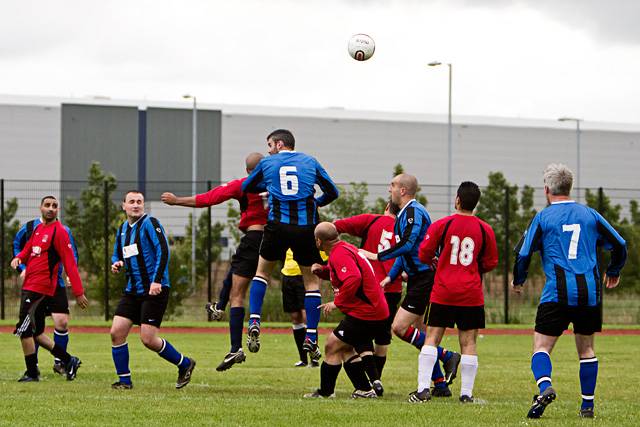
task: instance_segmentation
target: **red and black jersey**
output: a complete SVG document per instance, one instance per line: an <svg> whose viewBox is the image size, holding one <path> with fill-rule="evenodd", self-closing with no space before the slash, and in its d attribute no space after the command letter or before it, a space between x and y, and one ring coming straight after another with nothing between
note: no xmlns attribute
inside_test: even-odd
<svg viewBox="0 0 640 427"><path fill-rule="evenodd" d="M49 224L41 224L36 227L22 250L17 256L26 266L26 274L22 289L50 296L54 295L58 282L58 271L62 264L71 284L74 295L79 296L84 294L83 286L78 271L72 244L65 227L57 220Z"/></svg>
<svg viewBox="0 0 640 427"><path fill-rule="evenodd" d="M240 230L244 232L252 225L265 225L267 221L268 211L265 201L260 194L252 193L244 193L241 188L242 184L247 178L234 180L210 190L205 193L196 195L196 207L206 207L216 205L231 199L238 200L240 204L241 218L238 226Z"/></svg>
<svg viewBox="0 0 640 427"><path fill-rule="evenodd" d="M419 257L421 262L430 264L439 249L439 255L431 298L431 302L445 305L464 306L479 306L484 305L484 298L482 284L482 274L492 270L497 266L498 260L497 244L493 230L489 225L475 216L455 214L441 219L433 223L429 228L419 249Z"/></svg>
<svg viewBox="0 0 640 427"><path fill-rule="evenodd" d="M336 220L334 223L339 233L345 233L362 238L360 248L361 248L373 253L377 253L385 250L395 245L394 230L395 220L392 216L373 214L362 214L348 218ZM378 282L381 282L389 273L394 263L395 259L390 259L386 261L371 261ZM384 292L402 292L402 278L398 277L384 288Z"/></svg>
<svg viewBox="0 0 640 427"><path fill-rule="evenodd" d="M335 295L334 302L339 310L346 315L362 320L383 320L388 318L389 312L383 290L375 276L373 268L367 259L358 253L358 249L349 243L341 241L330 251L327 268L330 274L330 278Z"/></svg>

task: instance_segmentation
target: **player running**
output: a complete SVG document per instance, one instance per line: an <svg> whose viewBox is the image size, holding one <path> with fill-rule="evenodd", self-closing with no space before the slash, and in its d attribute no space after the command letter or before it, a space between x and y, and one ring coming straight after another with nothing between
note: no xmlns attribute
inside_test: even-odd
<svg viewBox="0 0 640 427"><path fill-rule="evenodd" d="M147 348L158 353L159 356L178 367L177 389L184 388L190 381L196 362L180 353L166 340L158 337L161 322L169 300L170 286L168 270L170 253L167 239L162 226L158 220L144 212L144 197L141 192L133 190L126 193L122 205L128 219L117 230L112 259L112 273L118 273L124 268L127 278L127 283L122 297L116 309L111 329L112 355L119 380L111 385L115 389L129 389L133 387L129 365L129 352L127 338L133 324L140 324L140 339Z"/></svg>
<svg viewBox="0 0 640 427"><path fill-rule="evenodd" d="M228 182L205 193L187 197L177 197L173 194L167 192L162 194L161 199L165 204L192 207L203 207L217 205L231 199L239 200L241 216L238 227L244 234L231 262L232 279L229 294L231 306L229 320L230 339L231 345L229 352L218 366L216 371L225 371L237 363L241 363L246 360L246 356L241 346L243 325L245 313L244 302L247 290L252 277L256 274L260 246L262 239L268 211L265 207L263 197L257 194L243 192L241 187L247 177ZM261 153L250 153L245 160L247 174L250 174L264 157ZM208 305L208 309L212 314L216 314L213 305Z"/></svg>
<svg viewBox="0 0 640 427"><path fill-rule="evenodd" d="M69 320L69 309L67 293L65 283L63 276L63 266L60 266L57 277L58 286L53 297L49 298L47 306L46 313L51 315L54 323L54 332L53 341L57 346L66 351L68 346L69 338L68 324ZM45 207L41 204L40 208L41 212L41 216L29 221L22 226L16 234L13 241L13 256L15 257L24 247L32 235L35 228L45 221L43 219L50 206ZM66 375L64 364L60 359L54 357L53 371L61 375ZM78 260L78 253L75 241L69 227L63 225L68 235L74 254L76 265ZM23 283L26 273L25 266L22 263L17 269L20 273L21 280ZM36 341L36 364L37 360L38 345Z"/></svg>
<svg viewBox="0 0 640 427"><path fill-rule="evenodd" d="M418 389L410 394L409 401L415 403L427 402L431 396L429 388L433 368L438 360L438 347L447 328L457 327L462 356L460 361L461 379L460 401L464 403L473 402L473 388L478 366L476 343L479 329L485 328L484 298L482 280L482 275L494 269L498 262L497 244L493 230L488 224L472 215L482 193L474 182L462 182L458 189L455 204L456 213L431 224L419 249L419 259L426 264L431 264L439 253L433 288L427 316L427 335L418 359Z"/></svg>
<svg viewBox="0 0 640 427"><path fill-rule="evenodd" d="M76 263L75 255L67 229L57 219L59 206L56 197L46 196L41 201L42 223L36 226L23 248L11 262L12 268L17 269L22 264L26 266L24 281L22 287L20 313L14 334L20 338L25 359L26 372L18 381L23 382L39 381L39 372L37 364L36 344L50 351L52 355L63 363L67 380L74 380L81 363L80 359L70 355L62 345L53 341L44 334L46 313L58 288L59 272L63 265L67 274L78 305L83 309L88 306Z"/></svg>
<svg viewBox="0 0 640 427"><path fill-rule="evenodd" d="M517 247L513 275L513 289L519 294L526 279L531 257L535 251L540 251L546 279L535 320L534 345L531 368L539 390L528 413L528 418L540 418L547 406L555 400L556 392L551 383L552 365L550 355L559 337L572 322L577 352L580 359L579 370L582 398L580 417L594 418L594 396L599 362L594 351L594 334L602 329L602 292L600 274L597 261L597 247L602 246L611 251L611 259L604 278L607 288L615 288L619 283L620 272L625 263L627 255L626 242L610 224L596 211L569 199L574 177L571 170L563 164L549 164L544 172L544 191L549 205L535 216Z"/></svg>
<svg viewBox="0 0 640 427"><path fill-rule="evenodd" d="M314 238L314 229L319 220L317 208L327 205L338 197L339 191L325 170L316 159L308 155L295 151L295 138L289 130L279 129L269 134L267 138L270 153L276 153L261 160L254 170L242 184L242 191L252 193L268 190L269 214L260 249L260 254L257 272L251 283L250 296L250 314L247 345L250 352L257 352L260 348L260 320L265 293L275 262L284 259L287 249L291 248L294 260L299 264L303 277L305 289L305 309L307 320L307 327L304 348L313 360L320 357L317 342L317 327L321 313L318 307L321 303L320 280L311 271L311 264L322 262ZM315 198L315 187L316 183L324 193L319 197Z"/></svg>
<svg viewBox="0 0 640 427"><path fill-rule="evenodd" d="M407 174L400 174L393 178L390 185L391 202L399 206L400 211L395 222L394 231L397 244L378 253L365 250L360 250L369 260L384 262L395 258L394 265L380 284L384 287L391 283L404 271L408 276L406 295L392 323L392 329L395 335L419 349L424 345L425 332L414 326L423 319L429 301L434 279L434 272L431 266L418 260L418 249L431 222L430 216L424 206L416 201L415 196L418 189L418 182L415 176ZM432 377L435 387L432 395L438 397L448 397L452 395L448 385L456 376L460 355L438 347L439 357L443 362L445 370L444 375L439 365L435 363Z"/></svg>
<svg viewBox="0 0 640 427"><path fill-rule="evenodd" d="M322 305L324 314L328 314L336 307L346 316L328 337L325 346L325 359L321 366L321 387L314 392L303 396L309 398L333 397L337 377L344 361L344 367L355 388L352 398L375 398L379 395L372 387L371 381L381 396L383 391L373 354L373 342L386 334L389 312L384 296L384 292L377 281L373 268L369 262L358 250L355 246L340 240L338 232L333 224L327 222L319 223L315 230L316 245L329 255L328 265L313 264L313 271L326 279L330 279L334 292L335 300Z"/></svg>

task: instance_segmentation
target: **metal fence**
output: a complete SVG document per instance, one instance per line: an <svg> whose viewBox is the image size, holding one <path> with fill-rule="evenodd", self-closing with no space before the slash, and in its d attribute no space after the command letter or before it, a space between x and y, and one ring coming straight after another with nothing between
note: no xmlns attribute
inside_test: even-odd
<svg viewBox="0 0 640 427"><path fill-rule="evenodd" d="M0 179L0 318L18 318L20 286L17 274L9 269L9 263L13 255L11 245L16 224L22 224L40 215L39 208L41 197L48 195L55 195L61 201L60 218L64 223L66 215L65 207L71 199L77 201L87 209L92 209L96 215L95 227L99 229L100 243L103 247L101 264L99 280L104 289L100 302L95 300L88 311L76 310L75 304L71 303L73 316L109 319L115 309L113 302L121 290L109 271L115 227L109 217L114 215L108 205L119 206L125 191L139 187L136 182L117 182L111 190L106 183L91 186L87 181L36 181ZM492 207L496 212L498 220L491 224L499 235L507 236L500 242L503 260L499 269L485 277L485 297L488 323L532 323L543 282L541 274L534 274L521 296L509 293L515 236L524 232L521 222L516 221L511 203L519 201L520 188L514 200L513 188L500 188L502 200ZM205 215L205 226L197 230L205 243L199 259L207 268L198 276L197 285L181 300L179 309L173 312L173 318L188 320L205 320L206 316L203 307L205 300L215 300L236 244L233 219L229 217L229 208L239 209L234 201L198 211L197 216ZM167 191L180 195L191 195L192 182L146 182L141 190L146 193L146 211L159 219L171 237L172 248L183 239L188 238L186 230L193 209L164 205L160 200L160 193ZM640 303L637 298L630 298L623 288L606 296L604 303L604 320L609 323L637 323L640 319ZM607 204L619 206L617 213L621 218L631 218L633 200L640 200L640 190L628 189L594 189L591 193L599 210L604 210ZM427 208L434 221L453 211L453 203L449 199L449 187L431 185L421 187L420 194L427 198ZM344 197L357 194L369 211L382 200L388 199L388 184L340 184ZM265 320L289 320L282 311L279 290L268 292L265 304ZM540 211L546 204L543 188L533 188L533 208ZM198 189L211 188L220 184L216 182L198 182ZM321 209L321 215L335 216L339 214L330 207ZM580 189L576 195L581 201L585 201L586 189ZM326 286L322 294L331 299L331 288ZM222 233L213 233L217 223ZM274 280L273 288L278 288L278 281ZM170 277L174 283L180 277ZM89 279L84 271L83 277Z"/></svg>

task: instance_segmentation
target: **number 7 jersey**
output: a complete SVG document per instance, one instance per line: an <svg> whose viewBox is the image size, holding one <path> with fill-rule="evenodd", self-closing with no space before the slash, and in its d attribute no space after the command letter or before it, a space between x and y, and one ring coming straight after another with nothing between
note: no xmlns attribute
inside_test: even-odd
<svg viewBox="0 0 640 427"><path fill-rule="evenodd" d="M325 170L316 159L311 156L293 151L284 150L279 153L262 159L252 172L242 184L242 191L252 193L268 191L269 211L268 222L305 226L317 224L319 220L317 208L329 204L338 197L339 191ZM314 187L317 183L324 194L316 199Z"/></svg>
<svg viewBox="0 0 640 427"><path fill-rule="evenodd" d="M421 262L431 264L435 256L439 254L432 293L430 301L439 304L457 306L484 306L484 297L482 283L482 275L496 267L498 262L497 244L493 230L489 225L475 216L455 214L441 219L433 223L428 229L424 239L419 248L419 257Z"/></svg>
<svg viewBox="0 0 640 427"><path fill-rule="evenodd" d="M603 245L607 249L612 250L611 262L607 270L607 276L618 277L626 259L626 242L597 211L573 201L553 202L535 216L515 250L516 254L513 283L517 285L523 284L526 279L531 257L535 251L540 251L546 280L540 303L555 302L571 306L596 306L601 302L600 287L600 278L597 262L597 246Z"/></svg>

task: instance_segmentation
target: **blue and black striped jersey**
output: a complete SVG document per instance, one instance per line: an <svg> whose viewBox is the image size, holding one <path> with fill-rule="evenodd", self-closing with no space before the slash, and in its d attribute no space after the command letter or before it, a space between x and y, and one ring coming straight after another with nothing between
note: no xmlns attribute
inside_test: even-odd
<svg viewBox="0 0 640 427"><path fill-rule="evenodd" d="M42 223L41 218L36 218L25 223L16 234L13 240L13 257L20 253L31 236L36 227ZM63 226L68 233L69 237L77 264L78 261L78 252L74 237L70 229L65 225ZM63 273L64 269L61 265L58 274L58 286L65 287L65 282L63 278ZM25 264L20 264L17 271L22 272L25 268Z"/></svg>
<svg viewBox="0 0 640 427"><path fill-rule="evenodd" d="M515 249L516 255L513 284L518 285L525 283L531 258L535 251L540 251L546 280L540 303L555 302L570 306L596 306L601 302L600 277L597 260L597 246L602 246L612 252L611 260L606 272L608 276L617 277L626 260L627 253L626 242L610 224L595 210L572 201L564 201L553 203L538 213L534 218Z"/></svg>
<svg viewBox="0 0 640 427"><path fill-rule="evenodd" d="M378 260L385 261L396 257L396 259L392 268L389 273L389 277L393 280L404 271L410 276L414 276L418 273L430 270L430 266L421 262L418 257L419 247L426 234L428 228L431 224L431 220L426 208L419 203L415 199L411 199L403 208L397 216L395 223L394 230L396 241L396 245L384 251L378 253Z"/></svg>
<svg viewBox="0 0 640 427"><path fill-rule="evenodd" d="M170 254L168 242L163 228L159 221L155 218L146 214L137 221L131 225L126 221L119 227L116 237L112 259L112 263L123 260L127 277L127 282L125 293L141 295L148 293L151 282L159 283L164 287L169 287L169 260Z"/></svg>
<svg viewBox="0 0 640 427"><path fill-rule="evenodd" d="M286 150L262 159L242 185L242 191L252 193L268 191L269 212L268 221L278 223L297 225L316 225L319 221L317 208L329 204L338 197L339 191L325 170L316 159L311 156L298 152ZM324 194L316 199L314 187L317 183Z"/></svg>

